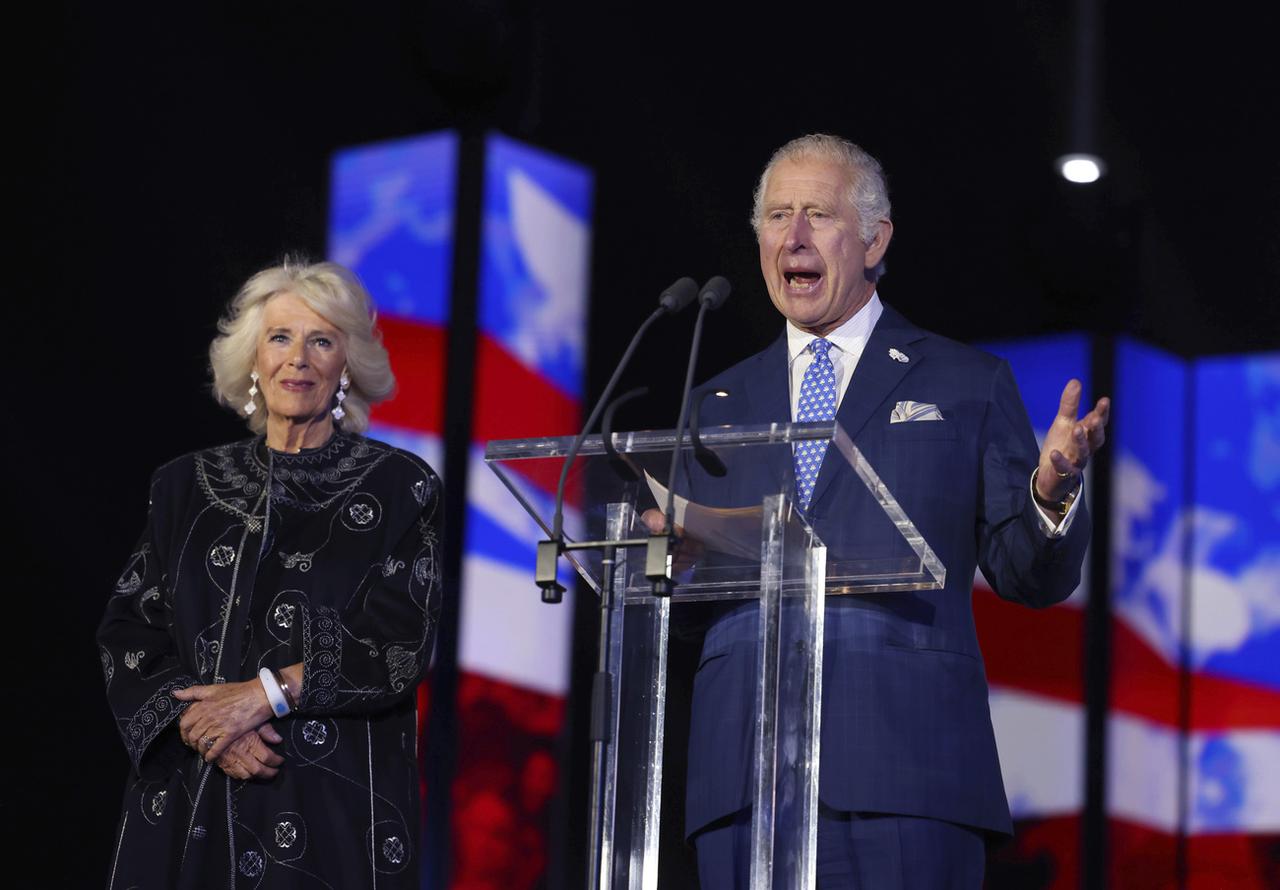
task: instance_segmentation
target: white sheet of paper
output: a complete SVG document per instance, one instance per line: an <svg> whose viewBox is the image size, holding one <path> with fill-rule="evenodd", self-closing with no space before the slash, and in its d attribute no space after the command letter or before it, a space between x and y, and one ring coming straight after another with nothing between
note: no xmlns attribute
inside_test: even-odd
<svg viewBox="0 0 1280 890"><path fill-rule="evenodd" d="M762 506L734 508L714 508L699 504L677 494L674 499L673 510L674 521L679 534L700 543L707 549L755 560L761 557L761 534ZM667 488L646 471L645 477L650 491L659 505L665 505L667 500Z"/></svg>

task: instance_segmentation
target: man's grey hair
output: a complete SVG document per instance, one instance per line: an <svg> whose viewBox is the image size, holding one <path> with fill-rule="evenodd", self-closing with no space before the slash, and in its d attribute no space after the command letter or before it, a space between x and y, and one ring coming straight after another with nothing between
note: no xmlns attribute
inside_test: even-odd
<svg viewBox="0 0 1280 890"><path fill-rule="evenodd" d="M820 160L840 165L848 171L851 185L848 199L857 214L860 238L868 245L874 240L879 222L883 220L891 220L891 209L885 175L880 162L858 145L840 137L827 134L809 134L790 141L774 152L760 176L753 198L752 227L758 236L763 219L763 202L770 174L779 163L786 161ZM882 260L877 266L868 271L868 277L875 281L884 273L884 264Z"/></svg>

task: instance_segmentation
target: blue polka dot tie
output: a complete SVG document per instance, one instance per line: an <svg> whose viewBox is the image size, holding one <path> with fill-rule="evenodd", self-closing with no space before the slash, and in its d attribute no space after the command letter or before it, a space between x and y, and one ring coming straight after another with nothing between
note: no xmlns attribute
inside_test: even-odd
<svg viewBox="0 0 1280 890"><path fill-rule="evenodd" d="M804 374L796 418L797 422L814 422L829 421L835 419L837 392L834 368L828 354L832 343L818 337L807 346L814 358ZM828 441L815 440L798 443L794 452L797 503L807 511L827 447Z"/></svg>

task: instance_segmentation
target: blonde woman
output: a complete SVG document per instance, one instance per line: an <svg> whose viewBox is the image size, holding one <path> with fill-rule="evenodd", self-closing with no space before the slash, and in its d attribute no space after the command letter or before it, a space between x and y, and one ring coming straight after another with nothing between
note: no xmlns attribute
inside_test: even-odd
<svg viewBox="0 0 1280 890"><path fill-rule="evenodd" d="M372 301L353 274L336 264L286 264L254 274L232 301L210 349L214 396L246 419L252 438L179 457L157 470L152 479L148 524L108 603L98 636L109 701L132 764L108 885L121 888L220 887L417 887L418 832L415 687L430 658L439 603L440 482L429 466L411 454L363 436L371 405L390 395L395 383L376 328Z"/></svg>

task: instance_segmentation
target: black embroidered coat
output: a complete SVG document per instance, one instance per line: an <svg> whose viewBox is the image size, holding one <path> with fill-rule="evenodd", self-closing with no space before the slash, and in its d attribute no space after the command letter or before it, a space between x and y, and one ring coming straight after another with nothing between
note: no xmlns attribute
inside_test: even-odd
<svg viewBox="0 0 1280 890"><path fill-rule="evenodd" d="M148 524L107 605L98 636L109 701L132 763L109 879L112 888L416 887L418 883L418 789L415 688L430 659L440 595L440 482L430 467L412 454L370 439L338 433L324 446L294 455L268 451L261 437L188 455L161 467L153 476ZM170 692L185 686L255 678L260 667L281 667L302 661L305 676L296 711L273 724L286 741L275 747L286 761L270 782L231 779L182 744L177 719L185 707Z"/></svg>

